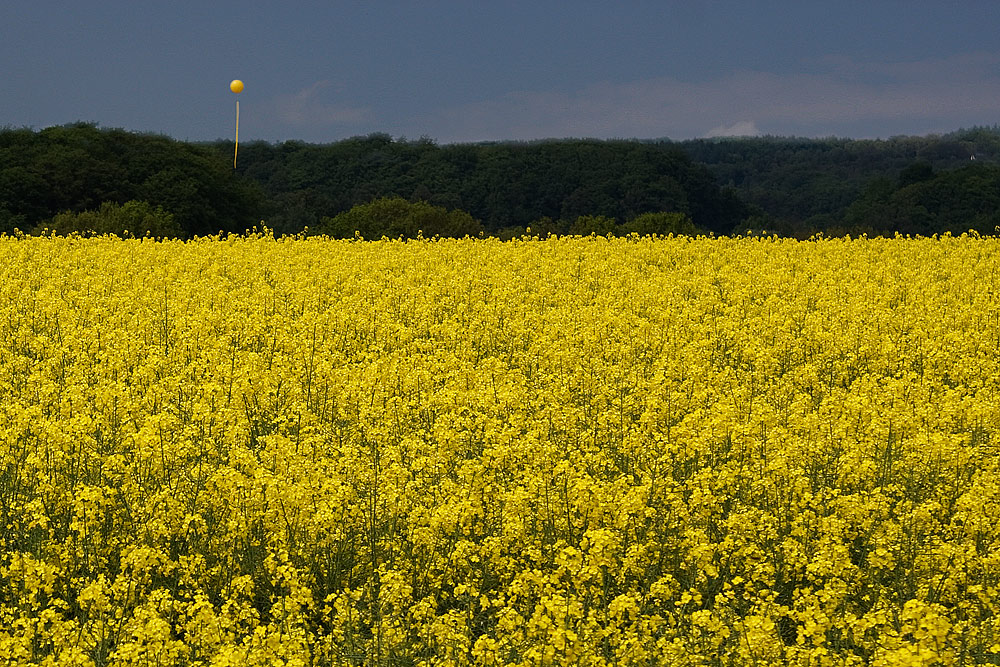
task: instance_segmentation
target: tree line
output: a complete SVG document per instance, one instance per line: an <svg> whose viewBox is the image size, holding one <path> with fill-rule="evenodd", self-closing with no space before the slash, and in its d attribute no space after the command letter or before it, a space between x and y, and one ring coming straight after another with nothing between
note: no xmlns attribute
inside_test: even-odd
<svg viewBox="0 0 1000 667"><path fill-rule="evenodd" d="M716 176L719 186L735 189L741 200L754 210L747 225L805 238L815 233L924 234L976 230L982 233L995 233L1000 190L1000 128L996 126L965 129L943 135L893 137L882 140L769 138L707 139L682 142L683 149L695 161L704 165Z"/></svg>
<svg viewBox="0 0 1000 667"><path fill-rule="evenodd" d="M129 231L137 235L184 236L243 231L263 223L278 233L320 233L352 237L488 234L508 237L528 233L740 233L764 230L805 237L815 233L926 234L975 230L991 234L1000 223L1000 132L997 128L974 128L942 136L902 137L876 141L774 138L636 141L563 140L443 145L426 138L410 141L379 133L321 145L296 142L241 144L239 169L232 169L232 141L195 143L79 123L40 130L0 129L0 232L55 230Z"/></svg>
<svg viewBox="0 0 1000 667"><path fill-rule="evenodd" d="M163 136L99 129L92 124L79 123L34 131L27 129L5 129L0 132L0 232L31 231L50 222L58 215L100 211L103 204L123 205L129 202L141 202L170 215L185 235L207 235L221 230L242 231L261 219L256 215L265 201L260 188L246 179L235 177L213 151Z"/></svg>
<svg viewBox="0 0 1000 667"><path fill-rule="evenodd" d="M324 145L287 142L275 145L262 142L241 146L240 171L263 188L269 203L268 222L276 231L288 232L316 226L321 218L379 198L402 198L469 213L488 233L517 232L533 225L536 229L551 223L553 230L566 231L582 216L601 216L625 225L644 213L669 212L687 215L700 229L720 234L730 232L751 212L732 190L718 187L715 176L704 166L696 163L678 146L667 142L572 140L519 143L460 144L440 146L428 139L414 141L394 140L387 134L373 134ZM222 142L212 145L221 155L231 155L232 143Z"/></svg>

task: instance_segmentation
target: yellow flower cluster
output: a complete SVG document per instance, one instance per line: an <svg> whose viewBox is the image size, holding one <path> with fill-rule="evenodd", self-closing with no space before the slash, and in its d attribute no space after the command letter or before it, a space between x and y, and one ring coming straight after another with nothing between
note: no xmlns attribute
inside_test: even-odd
<svg viewBox="0 0 1000 667"><path fill-rule="evenodd" d="M186 241L100 238L0 238L0 665L416 665L983 665L1000 663L1000 240L970 236L926 239L580 238L355 242L259 235Z"/></svg>

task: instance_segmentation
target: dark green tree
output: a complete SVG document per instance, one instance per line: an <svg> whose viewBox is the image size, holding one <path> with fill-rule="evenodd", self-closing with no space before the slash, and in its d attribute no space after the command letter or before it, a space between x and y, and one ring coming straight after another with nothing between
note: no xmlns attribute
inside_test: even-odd
<svg viewBox="0 0 1000 667"><path fill-rule="evenodd" d="M369 203L358 205L333 217L323 217L315 232L338 238L352 238L357 234L366 239L378 239L384 236L391 238L415 238L419 235L426 237L440 236L449 237L477 236L483 229L467 212L456 210L452 211L423 202L411 202L399 197L379 199Z"/></svg>
<svg viewBox="0 0 1000 667"><path fill-rule="evenodd" d="M906 167L900 172L899 181L899 187L902 188L912 184L927 181L934 178L934 170L932 165L928 162L924 160L920 160Z"/></svg>

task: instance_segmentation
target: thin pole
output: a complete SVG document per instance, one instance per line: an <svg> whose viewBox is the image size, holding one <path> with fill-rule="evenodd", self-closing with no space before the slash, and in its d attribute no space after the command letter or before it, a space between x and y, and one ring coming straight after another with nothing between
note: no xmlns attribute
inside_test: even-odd
<svg viewBox="0 0 1000 667"><path fill-rule="evenodd" d="M236 168L238 148L239 124L239 103L237 98L236 103L236 133L235 137L234 158L233 166L235 170Z"/></svg>

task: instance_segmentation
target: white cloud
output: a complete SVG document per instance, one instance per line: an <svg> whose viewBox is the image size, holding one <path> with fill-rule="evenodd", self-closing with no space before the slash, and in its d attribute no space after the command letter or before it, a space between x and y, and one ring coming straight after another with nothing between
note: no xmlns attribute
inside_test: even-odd
<svg viewBox="0 0 1000 667"><path fill-rule="evenodd" d="M619 83L599 83L570 92L514 91L497 98L440 110L424 120L424 130L443 141L466 141L560 137L669 137L679 139L731 132L751 134L803 134L817 136L851 133L858 137L857 128L891 128L890 134L933 132L969 124L993 124L1000 118L1000 54L962 54L951 58L898 63L859 62L842 58L828 58L817 71L790 73L744 70L708 81L686 81L674 78L661 78ZM755 119L734 123L734 118ZM860 135L874 136L880 129Z"/></svg>
<svg viewBox="0 0 1000 667"><path fill-rule="evenodd" d="M743 120L730 125L721 125L714 128L705 135L710 138L717 137L741 137L758 136L762 134L753 121L749 121Z"/></svg>
<svg viewBox="0 0 1000 667"><path fill-rule="evenodd" d="M370 121L371 111L367 108L327 102L322 99L322 92L331 87L331 82L323 80L315 83L293 94L278 97L271 100L269 105L271 111L281 123L297 127L322 127L336 125L357 125Z"/></svg>

